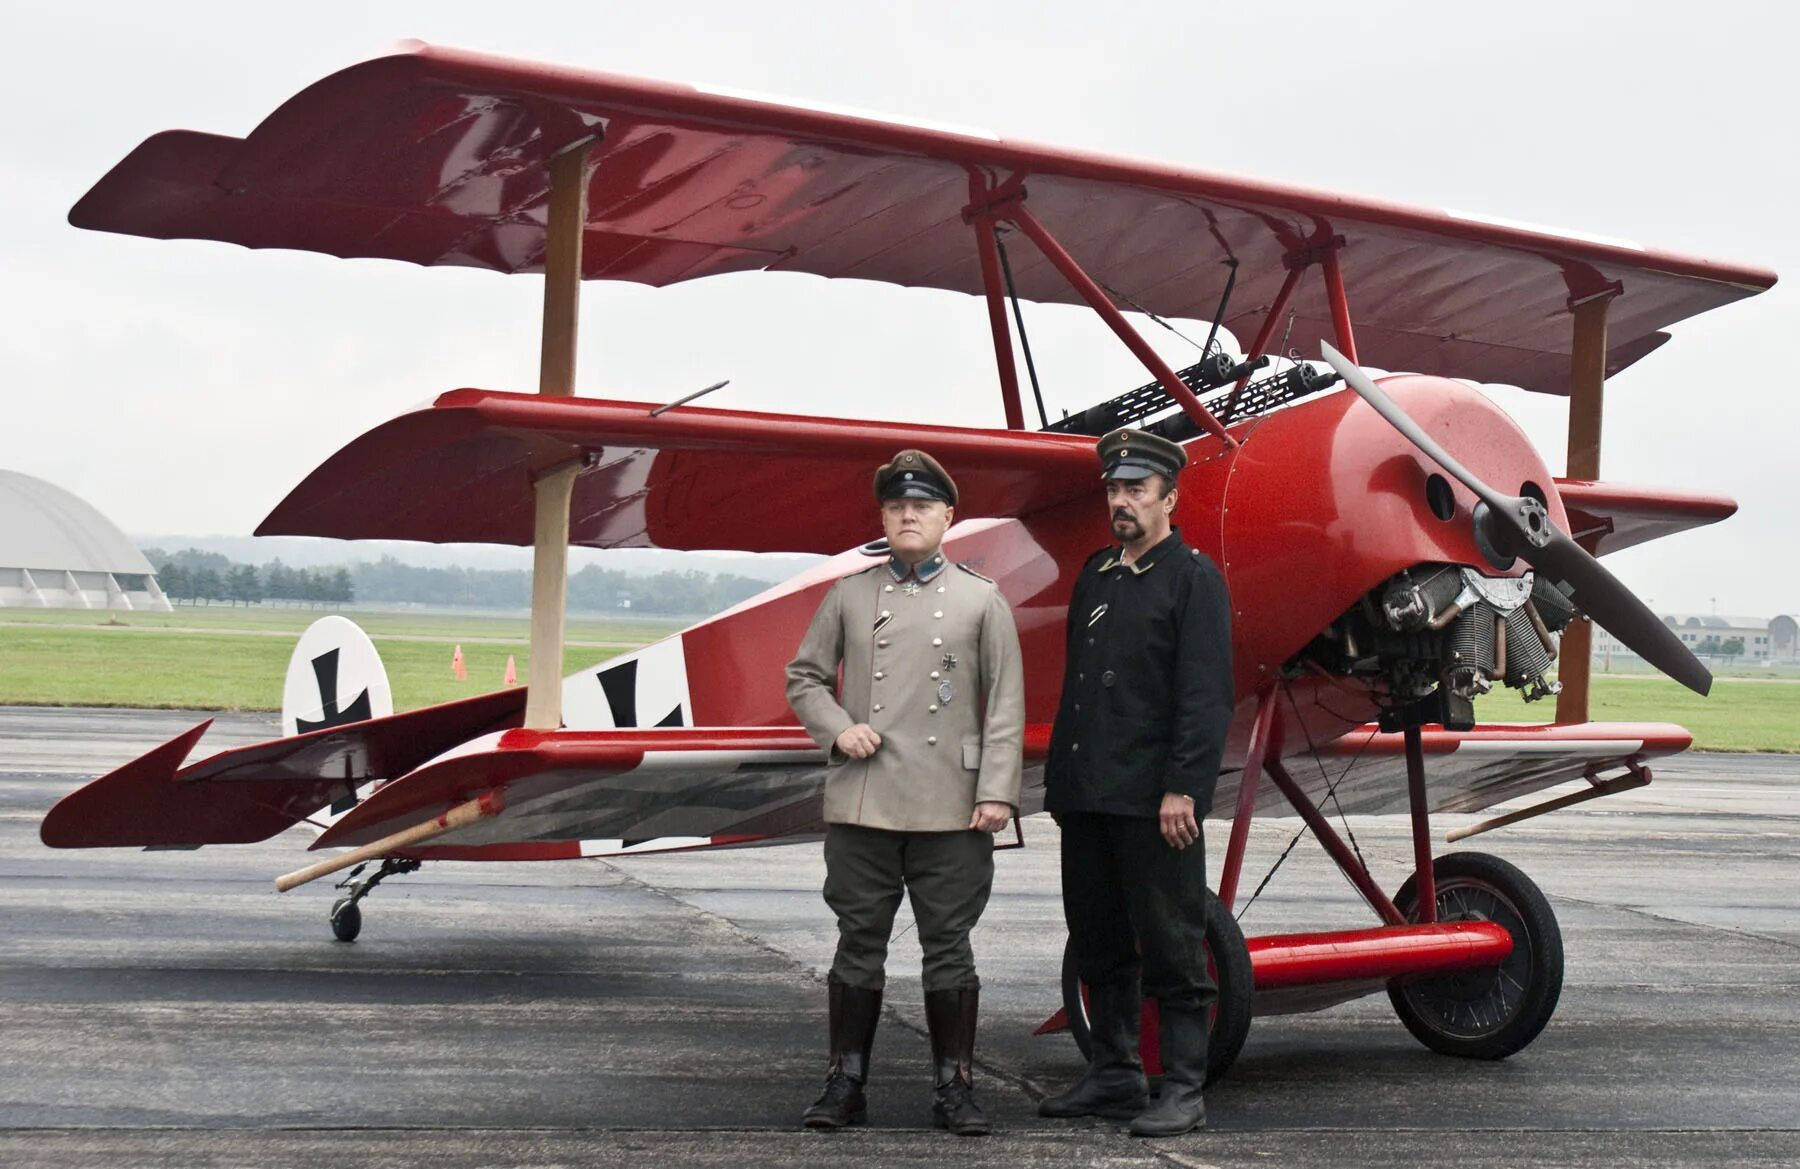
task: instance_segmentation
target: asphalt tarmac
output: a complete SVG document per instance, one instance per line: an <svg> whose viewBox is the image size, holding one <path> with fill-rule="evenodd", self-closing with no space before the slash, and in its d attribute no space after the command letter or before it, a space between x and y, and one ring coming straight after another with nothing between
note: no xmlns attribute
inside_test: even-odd
<svg viewBox="0 0 1800 1169"><path fill-rule="evenodd" d="M1113 1124L1042 1121L1035 1102L1080 1071L1068 1036L1030 1034L1056 1007L1063 940L1053 823L1026 821L1027 848L1000 854L994 897L975 942L985 984L977 1086L999 1129L990 1139L957 1139L932 1130L917 950L904 909L890 964L887 1016L875 1047L869 1129L834 1135L797 1131L797 1114L816 1094L824 1069L824 975L834 942L817 845L538 865L435 864L385 884L366 901L361 939L337 944L328 930L329 881L277 896L271 878L299 865L308 836L196 852L52 851L38 842L37 823L59 795L199 720L189 713L0 709L0 1166L534 1165L1055 1166L1665 1165L1796 1166L1800 1152L1800 758L1691 755L1662 765L1652 786L1454 845L1496 852L1524 868L1552 898L1564 933L1568 972L1558 1014L1532 1047L1497 1064L1452 1060L1418 1046L1381 995L1319 1013L1259 1019L1232 1074L1209 1094L1210 1129L1175 1141L1134 1141ZM1369 913L1316 845L1304 839L1242 920L1248 934L1371 924ZM1376 874L1392 889L1411 867L1404 821L1363 817L1351 825ZM1245 879L1254 888L1298 830L1297 820L1258 823ZM273 736L271 719L221 716L201 750ZM1213 824L1208 841L1215 872L1225 834Z"/></svg>

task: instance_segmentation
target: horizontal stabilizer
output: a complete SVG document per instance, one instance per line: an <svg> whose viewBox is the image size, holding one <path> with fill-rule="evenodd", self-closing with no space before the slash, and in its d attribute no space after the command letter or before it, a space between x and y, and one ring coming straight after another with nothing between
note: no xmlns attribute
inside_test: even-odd
<svg viewBox="0 0 1800 1169"><path fill-rule="evenodd" d="M349 724L222 752L186 768L181 765L210 724L210 719L147 754L67 795L52 808L39 830L44 844L59 848L133 846L180 847L265 841L371 780L397 777L472 737L518 724L522 714L526 690L514 688L383 718Z"/></svg>

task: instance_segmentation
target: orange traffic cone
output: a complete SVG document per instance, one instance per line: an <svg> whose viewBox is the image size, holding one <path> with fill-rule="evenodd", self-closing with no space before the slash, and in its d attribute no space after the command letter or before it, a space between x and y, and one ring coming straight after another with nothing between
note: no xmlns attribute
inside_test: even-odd
<svg viewBox="0 0 1800 1169"><path fill-rule="evenodd" d="M517 675L515 661L513 656L509 655L506 665L503 682L503 686L512 687L517 685Z"/></svg>
<svg viewBox="0 0 1800 1169"><path fill-rule="evenodd" d="M459 681L467 681L467 672L460 644L455 647L453 655L452 668L454 678Z"/></svg>

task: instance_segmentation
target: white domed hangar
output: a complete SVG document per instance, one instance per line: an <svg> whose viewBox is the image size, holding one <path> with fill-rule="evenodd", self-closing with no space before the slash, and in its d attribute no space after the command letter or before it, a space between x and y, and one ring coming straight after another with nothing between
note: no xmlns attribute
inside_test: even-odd
<svg viewBox="0 0 1800 1169"><path fill-rule="evenodd" d="M17 472L0 469L0 609L53 608L171 612L172 605L157 583L151 564L119 528L83 499L46 481Z"/></svg>

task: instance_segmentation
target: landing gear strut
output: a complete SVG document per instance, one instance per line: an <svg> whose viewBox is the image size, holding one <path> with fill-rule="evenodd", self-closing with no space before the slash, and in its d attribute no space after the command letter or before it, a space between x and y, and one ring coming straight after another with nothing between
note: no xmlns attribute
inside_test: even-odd
<svg viewBox="0 0 1800 1169"><path fill-rule="evenodd" d="M368 866L366 862L353 869L336 887L349 890L349 894L337 900L330 909L329 920L334 935L339 942L353 942L361 931L361 916L359 902L387 877L416 871L421 865L420 860L384 858L376 871L365 877L358 878Z"/></svg>

